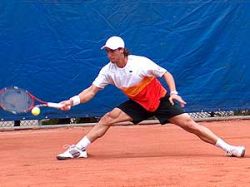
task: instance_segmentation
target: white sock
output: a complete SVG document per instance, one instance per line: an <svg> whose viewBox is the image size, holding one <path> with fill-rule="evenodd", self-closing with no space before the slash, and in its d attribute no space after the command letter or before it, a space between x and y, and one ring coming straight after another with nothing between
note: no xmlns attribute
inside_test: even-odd
<svg viewBox="0 0 250 187"><path fill-rule="evenodd" d="M82 150L86 150L89 144L90 145L91 144L90 140L85 136L75 145Z"/></svg>
<svg viewBox="0 0 250 187"><path fill-rule="evenodd" d="M216 143L216 146L224 150L225 151L231 151L229 150L233 147L221 139L219 138Z"/></svg>

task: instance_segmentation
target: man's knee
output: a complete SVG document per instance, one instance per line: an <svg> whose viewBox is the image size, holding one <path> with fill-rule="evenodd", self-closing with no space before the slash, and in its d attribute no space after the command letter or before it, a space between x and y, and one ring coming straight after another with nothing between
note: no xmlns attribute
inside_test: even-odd
<svg viewBox="0 0 250 187"><path fill-rule="evenodd" d="M99 122L100 123L103 125L105 125L109 126L113 124L115 120L118 116L118 115L113 112L109 112L107 113L103 116L101 118Z"/></svg>
<svg viewBox="0 0 250 187"><path fill-rule="evenodd" d="M199 132L199 124L198 124L188 115L184 115L186 116L180 119L182 120L178 120L177 126L178 125L184 129L185 130L189 132L195 133Z"/></svg>
<svg viewBox="0 0 250 187"><path fill-rule="evenodd" d="M110 126L110 125L114 125L113 124L125 121L130 121L132 120L130 116L129 116L121 110L118 108L113 109L111 112L106 113L100 120L99 123Z"/></svg>

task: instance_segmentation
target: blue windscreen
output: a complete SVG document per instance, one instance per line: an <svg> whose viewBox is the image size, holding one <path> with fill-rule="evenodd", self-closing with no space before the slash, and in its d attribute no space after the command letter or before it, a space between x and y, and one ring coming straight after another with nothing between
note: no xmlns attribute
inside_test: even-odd
<svg viewBox="0 0 250 187"><path fill-rule="evenodd" d="M204 111L250 109L250 91L249 87L250 77L250 41L249 37L250 29L250 2L245 0L238 1L198 0L144 1L140 0L124 1L64 0L1 0L0 7L0 87L17 86L28 90L38 97L45 100L55 102L61 101L74 95L91 85L100 70L108 61L105 52L99 49L109 36L118 35L122 37L131 53L148 57L165 68L174 75L177 87L180 94L188 103L185 108L186 112ZM100 116L107 112L126 99L122 92L112 86L108 86L89 102L75 107L67 113L53 109L43 109L39 118L58 118ZM14 115L0 110L0 119L5 120L38 118L29 114Z"/></svg>

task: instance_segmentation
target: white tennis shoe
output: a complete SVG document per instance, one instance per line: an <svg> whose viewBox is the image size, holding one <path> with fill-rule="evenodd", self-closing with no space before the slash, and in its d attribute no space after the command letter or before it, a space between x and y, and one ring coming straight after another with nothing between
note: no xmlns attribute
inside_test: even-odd
<svg viewBox="0 0 250 187"><path fill-rule="evenodd" d="M244 157L245 153L245 147L243 146L232 146L232 147L226 154L227 156L234 157Z"/></svg>
<svg viewBox="0 0 250 187"><path fill-rule="evenodd" d="M76 145L71 145L66 151L56 156L58 157L55 157L59 160L64 160L76 158L87 158L88 156L87 157L87 152L86 150L82 150L75 146Z"/></svg>

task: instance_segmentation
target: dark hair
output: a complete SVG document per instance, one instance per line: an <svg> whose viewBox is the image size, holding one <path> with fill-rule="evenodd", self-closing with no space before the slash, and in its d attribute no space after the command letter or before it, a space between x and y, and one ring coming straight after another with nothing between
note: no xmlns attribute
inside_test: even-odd
<svg viewBox="0 0 250 187"><path fill-rule="evenodd" d="M126 48L124 48L124 55L126 58L129 54L130 56L130 53L128 49Z"/></svg>

